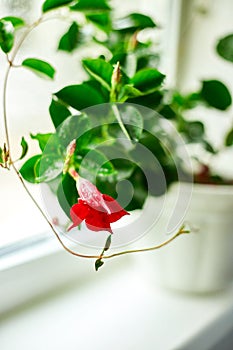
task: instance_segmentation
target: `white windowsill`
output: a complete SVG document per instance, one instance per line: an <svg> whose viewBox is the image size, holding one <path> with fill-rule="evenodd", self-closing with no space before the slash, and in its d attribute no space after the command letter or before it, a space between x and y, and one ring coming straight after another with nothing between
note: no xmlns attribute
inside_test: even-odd
<svg viewBox="0 0 233 350"><path fill-rule="evenodd" d="M0 332L1 348L5 350L23 349L28 350L54 349L59 350L67 349L98 350L129 350L133 349L162 350L186 349L191 350L206 350L211 349L228 334L233 330L233 289L214 295L210 295L201 297L175 293L160 289L144 274L142 269L137 266L134 259L121 258L120 260L110 261L97 273L88 273L88 283L81 281L64 290L50 296L16 312L2 318Z"/></svg>

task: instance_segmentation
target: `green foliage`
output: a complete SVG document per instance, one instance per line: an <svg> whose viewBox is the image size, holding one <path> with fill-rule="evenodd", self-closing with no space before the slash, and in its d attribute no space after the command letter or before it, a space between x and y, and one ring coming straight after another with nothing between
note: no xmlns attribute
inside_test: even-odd
<svg viewBox="0 0 233 350"><path fill-rule="evenodd" d="M45 12L52 10L56 8L64 6L74 1L72 0L47 0L43 3L42 7L42 11Z"/></svg>
<svg viewBox="0 0 233 350"><path fill-rule="evenodd" d="M49 110L52 121L55 128L56 128L71 114L69 110L63 102L59 100L56 100L53 98L49 107Z"/></svg>
<svg viewBox="0 0 233 350"><path fill-rule="evenodd" d="M105 12L101 13L96 13L86 14L86 19L93 23L95 26L104 31L107 33L109 33L111 29L112 24L111 23L111 19L108 12Z"/></svg>
<svg viewBox="0 0 233 350"><path fill-rule="evenodd" d="M113 66L108 62L102 59L86 59L84 60L83 61L83 66L88 73L109 91L111 90L111 79L113 71Z"/></svg>
<svg viewBox="0 0 233 350"><path fill-rule="evenodd" d="M27 160L20 169L20 172L23 178L29 182L32 183L37 183L37 178L39 174L37 172L38 170L37 165L41 158L41 155L35 155Z"/></svg>
<svg viewBox="0 0 233 350"><path fill-rule="evenodd" d="M108 102L105 98L102 93L93 87L91 83L87 82L78 85L74 85L68 86L55 93L55 96L66 104L80 111L86 108L91 106Z"/></svg>
<svg viewBox="0 0 233 350"><path fill-rule="evenodd" d="M24 137L23 136L21 140L21 144L22 150L21 155L19 159L21 160L22 159L25 157L28 151L28 145Z"/></svg>
<svg viewBox="0 0 233 350"><path fill-rule="evenodd" d="M66 33L62 36L59 42L58 49L61 50L69 52L72 52L77 46L79 42L79 36L80 32L79 31L79 27L77 23L75 22L73 22Z"/></svg>
<svg viewBox="0 0 233 350"><path fill-rule="evenodd" d="M125 17L120 19L116 20L114 24L114 29L120 31L128 33L133 33L137 30L141 30L147 28L154 28L157 26L156 25L152 19L148 16L138 13L132 13Z"/></svg>
<svg viewBox="0 0 233 350"><path fill-rule="evenodd" d="M98 271L100 267L101 267L105 264L104 263L101 259L97 259L95 262L95 270Z"/></svg>
<svg viewBox="0 0 233 350"><path fill-rule="evenodd" d="M216 49L219 55L226 60L233 62L233 34L230 34L225 37L219 40L219 41L217 44Z"/></svg>
<svg viewBox="0 0 233 350"><path fill-rule="evenodd" d="M215 80L210 80L206 81L203 81L203 83L202 88L200 93L202 98L212 107L216 108L220 110L225 110L231 105L232 101L231 95L228 89L222 82Z"/></svg>
<svg viewBox="0 0 233 350"><path fill-rule="evenodd" d="M8 20L1 19L0 22L0 46L4 53L6 53L10 52L14 44L14 27L12 23L12 21Z"/></svg>
<svg viewBox="0 0 233 350"><path fill-rule="evenodd" d="M27 68L31 70L37 74L38 75L43 77L47 77L51 79L53 79L55 74L55 70L49 63L39 59L33 58L27 58L29 59L25 59L22 63L22 66Z"/></svg>
<svg viewBox="0 0 233 350"><path fill-rule="evenodd" d="M165 75L164 75L157 70L155 69L144 69L139 71L138 71L131 80L131 82L134 86L135 88L139 90L145 94L148 94L153 92L157 90L161 85L165 77Z"/></svg>
<svg viewBox="0 0 233 350"><path fill-rule="evenodd" d="M78 3L72 6L71 7L72 10L78 11L89 12L104 11L108 11L110 10L110 6L109 6L107 1L105 0L79 0Z"/></svg>
<svg viewBox="0 0 233 350"><path fill-rule="evenodd" d="M32 139L37 140L39 144L39 146L42 152L43 152L46 146L49 141L49 138L50 140L52 135L51 133L43 134L37 133L39 134L34 135L32 134L30 135Z"/></svg>
<svg viewBox="0 0 233 350"><path fill-rule="evenodd" d="M215 154L217 151L207 140L204 124L198 120L188 120L185 113L199 105L203 105L225 111L232 103L230 92L222 82L215 80L204 80L200 89L185 95L177 91L168 91L164 89L165 76L157 68L159 56L152 42L140 42L139 32L148 28L156 30L157 26L153 19L142 13L131 13L121 18L116 18L108 0L45 0L41 8L44 13L63 7L72 11L71 21L66 31L59 40L58 49L71 54L82 45L98 45L98 58L95 52L81 61L88 80L77 83L63 87L53 95L49 108L50 118L56 130L52 133L31 135L32 139L38 142L42 154L30 158L20 169L22 176L31 183L41 182L56 183L54 187L60 204L65 213L70 217L70 207L77 202L78 195L75 182L68 173L62 174L64 162L66 161L66 149L72 140L76 139L76 149L70 160L71 164L83 177L96 184L99 190L116 198L118 193L123 202L131 198L126 210L142 208L148 193L152 195L161 195L166 189L160 181L160 170L164 171L167 186L177 180L177 170L173 159L161 140L170 138L160 125L160 120L169 119L187 143L199 143L209 152ZM3 51L8 52L13 48L15 28L25 25L22 19L14 17L7 17L0 20L0 45ZM45 77L54 78L55 70L49 63L35 58L23 60L22 65ZM219 41L216 49L220 56L232 62L232 33ZM226 135L225 146L233 146L233 134L232 130ZM158 161L157 165L143 154L143 148L148 150ZM150 117L141 113L140 105L152 109ZM26 140L22 139L22 157L26 155L27 147ZM92 109L88 107L107 103L110 107ZM133 184L134 190L129 186L125 186L123 180L128 180ZM96 269L102 266L103 262L100 258L96 263ZM74 18L74 12L78 12L78 23ZM77 115L73 115L72 109L77 110ZM124 101L135 105L123 105ZM148 178L153 179L152 183L148 183ZM154 134L147 131L152 129Z"/></svg>
<svg viewBox="0 0 233 350"><path fill-rule="evenodd" d="M227 147L232 146L233 146L233 129L231 129L228 133L226 137L225 144Z"/></svg>
<svg viewBox="0 0 233 350"><path fill-rule="evenodd" d="M5 21L11 22L11 23L15 29L16 28L26 25L25 24L25 23L23 19L18 17L8 16L1 19Z"/></svg>
<svg viewBox="0 0 233 350"><path fill-rule="evenodd" d="M71 206L77 203L78 193L77 194L76 184L73 178L67 173L63 175L58 187L57 192L57 197L60 205L63 210L66 214L69 219L70 217L70 210Z"/></svg>

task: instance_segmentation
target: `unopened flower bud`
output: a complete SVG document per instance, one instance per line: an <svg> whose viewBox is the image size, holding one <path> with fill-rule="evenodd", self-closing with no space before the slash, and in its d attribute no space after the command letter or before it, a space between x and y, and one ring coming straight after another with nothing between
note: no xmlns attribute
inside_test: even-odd
<svg viewBox="0 0 233 350"><path fill-rule="evenodd" d="M71 157L72 157L75 151L76 147L76 141L75 139L71 141L67 148L65 161L64 163L63 170L63 174L67 173L69 170Z"/></svg>
<svg viewBox="0 0 233 350"><path fill-rule="evenodd" d="M118 84L120 83L121 79L121 75L120 62L118 61L113 71L112 77L111 80L112 89L115 89Z"/></svg>

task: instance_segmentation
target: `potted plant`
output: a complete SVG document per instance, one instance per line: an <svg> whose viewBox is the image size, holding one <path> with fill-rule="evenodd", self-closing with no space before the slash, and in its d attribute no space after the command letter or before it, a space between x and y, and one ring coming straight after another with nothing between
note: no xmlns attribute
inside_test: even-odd
<svg viewBox="0 0 233 350"><path fill-rule="evenodd" d="M232 156L233 134L232 121L229 129L225 133L220 145L211 144L207 137L203 121L190 119L190 114L196 116L201 111L197 108L204 103L210 107L204 111L211 118L210 108L215 108L224 113L232 104L232 100L230 92L222 82L216 80L202 81L202 88L198 91L184 96L179 93L175 92L171 99L173 108L176 112L178 130L183 134L190 149L190 154L193 158L194 180L192 195L189 207L183 218L190 226L191 234L186 241L186 237L163 251L156 256L160 283L168 287L179 290L191 292L215 292L231 285L233 280L233 259L232 255L233 235L233 221L232 217L233 203L233 179ZM229 61L233 62L233 34L223 37L217 44L216 49L219 55ZM170 191L169 200L167 206L167 211L162 221L171 215L178 197L177 190L178 186L173 186ZM182 185L183 196L189 188L190 184ZM184 212L182 208L179 216L179 209L176 205L175 212L179 218ZM224 155L224 161L220 160Z"/></svg>
<svg viewBox="0 0 233 350"><path fill-rule="evenodd" d="M42 6L42 15L32 24L26 24L22 18L8 16L0 19L0 47L6 58L8 64L4 82L3 103L5 134L5 142L0 150L0 163L3 168L15 171L23 186L46 220L62 246L70 253L79 257L95 259L96 270L103 265L104 259L129 253L154 250L165 245L187 231L182 225L173 236L161 244L148 248L143 248L117 252L107 255L110 245L117 247L137 239L150 228L155 219L151 213L147 216L150 220L143 226L139 217L133 224L125 224L123 229L114 225L128 217L130 211L143 208L146 198L163 194L171 183L187 177L184 168L184 153L176 152L182 143L177 130L168 120L177 118L171 104L166 102L167 92L164 86L165 75L160 72L156 66L158 59L151 41L140 40L143 30L156 28L156 24L150 17L140 13L132 13L123 18L114 18L112 10L107 0L45 0ZM26 68L47 78L53 79L55 75L55 68L45 60L33 57L18 58L18 52L28 35L43 22L54 18L54 16L68 19L71 23L58 43L58 49L67 52L74 52L78 46L81 49L94 44L93 55L82 60L82 65L86 73L86 79L75 84L66 86L53 94L49 110L54 128L47 133L31 134L31 139L38 143L40 152L22 163L28 149L28 143L23 136L21 143L22 153L18 160L13 160L11 152L11 140L8 127L8 111L6 98L10 73L15 68ZM93 254L79 253L68 247L63 241L63 237L69 237L79 243L92 245L98 252ZM25 181L41 185L45 208L40 207L29 190ZM19 167L16 161L22 162Z"/></svg>

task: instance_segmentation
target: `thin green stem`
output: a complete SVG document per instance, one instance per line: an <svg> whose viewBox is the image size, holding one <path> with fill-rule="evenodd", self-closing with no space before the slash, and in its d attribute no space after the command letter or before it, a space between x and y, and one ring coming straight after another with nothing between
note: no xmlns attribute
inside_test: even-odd
<svg viewBox="0 0 233 350"><path fill-rule="evenodd" d="M126 128L125 127L123 122L119 111L116 104L114 103L111 105L112 109L112 110L117 120L122 131L126 137L129 141L132 141L128 132Z"/></svg>

